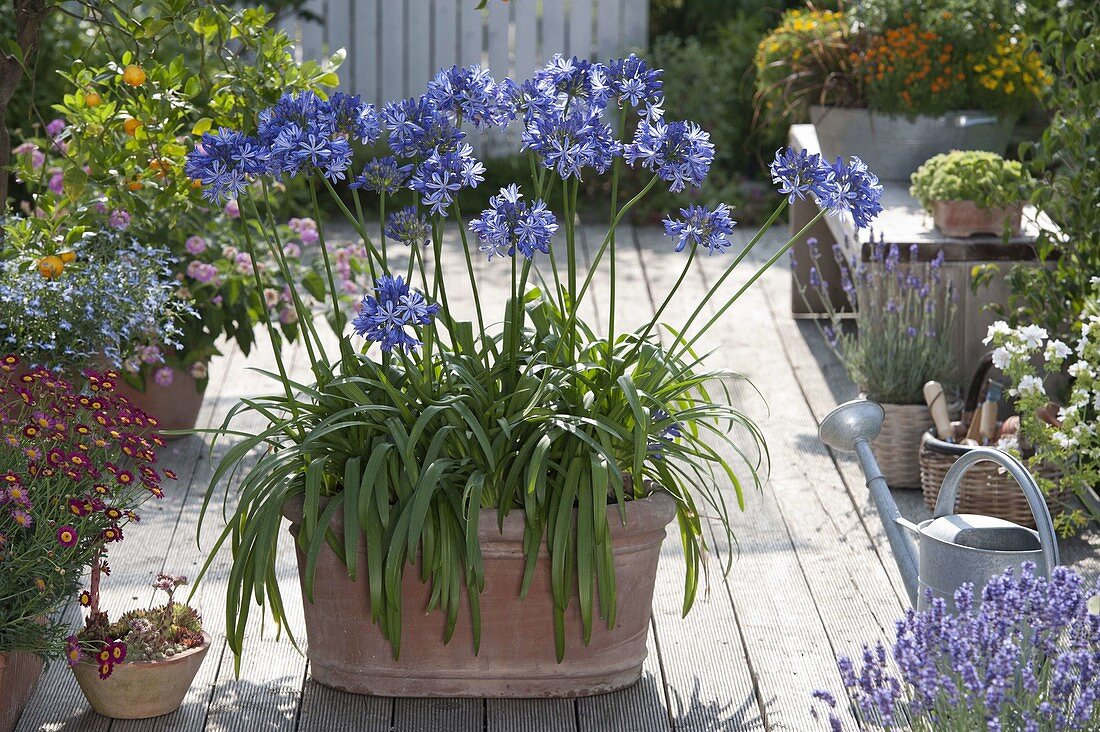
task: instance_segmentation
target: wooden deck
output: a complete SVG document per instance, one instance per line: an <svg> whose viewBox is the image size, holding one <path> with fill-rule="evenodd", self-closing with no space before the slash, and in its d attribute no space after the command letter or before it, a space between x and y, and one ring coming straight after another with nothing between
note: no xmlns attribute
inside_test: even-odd
<svg viewBox="0 0 1100 732"><path fill-rule="evenodd" d="M733 515L737 544L728 547L720 532L712 532L710 587L685 620L680 618L682 572L679 539L670 535L661 558L645 674L638 684L623 692L577 700L439 700L374 698L342 694L312 682L306 659L285 639L255 629L237 679L221 633L227 563L223 555L195 599L216 641L180 712L154 720L115 723L90 712L69 671L61 663L49 668L17 729L129 732L139 730L334 730L416 732L637 732L819 729L810 715L810 692L821 687L842 696L835 656L857 653L862 643L888 639L906 603L902 586L855 463L829 452L816 439L817 421L838 402L854 397L854 390L810 323L790 317L789 273L783 263L768 273L725 315L703 345L715 351L710 362L747 375L763 397L746 387L732 390L743 409L757 418L771 450L771 473L763 491L748 493L746 512ZM196 543L198 511L211 469L208 440L194 435L174 442L162 457L181 477L164 500L146 508L143 520L112 553L113 576L106 581L105 602L112 613L153 599L148 584L159 570L195 576L218 528L211 520ZM623 229L620 241L619 318L631 326L653 312L681 270L683 258L656 229ZM249 358L232 349L215 361L200 424L215 426L238 398L268 388L247 366L270 366L262 342ZM702 256L688 277L686 291L668 309L666 321L681 322L727 260ZM282 547L279 570L286 581L294 634L303 636L295 566L289 539ZM1096 534L1064 544L1063 557L1095 576L1100 538ZM491 302L503 302L506 264L479 262L483 294ZM909 517L925 517L918 494L902 492L898 500ZM755 271L748 260L724 289L731 293ZM779 234L766 238L751 259L758 261L782 242ZM595 288L604 297L589 305L602 314L607 303L606 280ZM603 233L585 229L587 245L594 247ZM732 553L733 571L723 577L719 566ZM458 257L445 257L446 269L462 267ZM456 271L450 291L466 280Z"/></svg>

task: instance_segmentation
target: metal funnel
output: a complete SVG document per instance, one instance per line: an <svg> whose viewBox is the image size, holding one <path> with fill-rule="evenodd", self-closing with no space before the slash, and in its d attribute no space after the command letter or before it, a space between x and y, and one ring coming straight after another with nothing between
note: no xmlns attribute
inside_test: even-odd
<svg viewBox="0 0 1100 732"><path fill-rule="evenodd" d="M876 403L865 399L857 399L839 405L824 418L819 427L819 438L827 445L843 452L856 452L856 442L863 439L868 443L873 442L879 435L885 414L883 407Z"/></svg>

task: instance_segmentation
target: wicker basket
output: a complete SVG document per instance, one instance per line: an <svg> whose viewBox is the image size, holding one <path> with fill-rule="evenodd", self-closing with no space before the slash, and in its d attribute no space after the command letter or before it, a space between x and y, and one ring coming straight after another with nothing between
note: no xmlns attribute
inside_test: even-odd
<svg viewBox="0 0 1100 732"><path fill-rule="evenodd" d="M918 454L921 437L933 424L928 408L924 405L882 404L885 416L881 431L872 444L872 450L888 485L893 488L921 488L921 471Z"/></svg>
<svg viewBox="0 0 1100 732"><path fill-rule="evenodd" d="M1033 528L1035 524L1031 509L1021 488L1012 477L995 463L983 462L972 467L963 477L953 512L988 515ZM982 397L982 387L992 363L988 354L980 363L967 393L962 420L952 422L955 444L937 438L933 429L928 429L921 437L919 453L920 479L924 501L929 510L934 510L944 478L957 459L973 448L958 444L966 435L969 424ZM1058 502L1068 497L1061 491L1058 495L1047 496L1048 507L1052 507L1052 514L1058 513ZM1056 469L1044 466L1037 471L1039 476L1055 480L1061 475Z"/></svg>

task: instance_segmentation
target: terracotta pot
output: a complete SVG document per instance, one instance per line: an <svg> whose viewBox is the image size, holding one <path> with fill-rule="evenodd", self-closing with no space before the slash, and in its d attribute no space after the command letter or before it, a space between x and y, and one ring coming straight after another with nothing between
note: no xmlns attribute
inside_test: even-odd
<svg viewBox="0 0 1100 732"><path fill-rule="evenodd" d="M27 652L15 652L13 653L0 653L0 732L11 732L15 727L24 708L34 691L43 669L43 661L35 654Z"/></svg>
<svg viewBox="0 0 1100 732"><path fill-rule="evenodd" d="M1023 204L1019 203L1004 207L981 209L973 201L934 201L932 214L934 223L944 235L955 237L966 237L978 234L1002 235L1008 227L1010 237L1018 235L1021 229Z"/></svg>
<svg viewBox="0 0 1100 732"><path fill-rule="evenodd" d="M196 388L196 381L189 373L173 369L173 380L168 386L157 385L151 378L146 378L146 388L144 392L138 391L120 379L117 388L117 393L124 396L141 409L157 419L159 423L158 430L171 430L192 429L196 424L198 415L202 405L204 393ZM166 436L168 440L174 436Z"/></svg>
<svg viewBox="0 0 1100 732"><path fill-rule="evenodd" d="M160 660L127 662L117 665L109 678L100 680L96 664L88 662L79 663L73 670L78 684L94 710L100 715L117 719L142 719L160 716L174 712L180 707L211 645L211 637L203 632L204 644L200 647L190 649L170 658Z"/></svg>
<svg viewBox="0 0 1100 732"><path fill-rule="evenodd" d="M921 440L924 433L933 427L933 421L926 405L883 404L885 418L879 436L870 445L888 486L895 488L921 489L921 477L919 455Z"/></svg>
<svg viewBox="0 0 1100 732"><path fill-rule="evenodd" d="M402 587L402 639L400 660L394 660L391 644L371 620L364 542L360 543L359 567L364 568L358 581L350 580L345 567L327 544L322 548L314 576L314 601L304 606L311 674L318 683L353 693L408 697L573 697L604 693L627 687L639 680L646 651L657 565L666 526L675 515L675 500L664 491L627 504L628 527L619 522L616 508L608 509L617 583L617 621L613 630L594 617L590 644L584 646L576 589L566 612L566 648L563 663L555 661L550 561L543 544L527 598L518 597L524 569L522 510L511 511L499 532L496 509L482 510L478 532L484 561L485 585L480 597L482 634L479 654L474 655L471 622L464 588L456 627L451 641L444 645L445 614L427 609L431 591L414 565L406 566ZM295 535L303 512L301 499L284 508ZM299 575L304 576L306 558L298 551ZM335 516L334 527L342 526L342 515Z"/></svg>

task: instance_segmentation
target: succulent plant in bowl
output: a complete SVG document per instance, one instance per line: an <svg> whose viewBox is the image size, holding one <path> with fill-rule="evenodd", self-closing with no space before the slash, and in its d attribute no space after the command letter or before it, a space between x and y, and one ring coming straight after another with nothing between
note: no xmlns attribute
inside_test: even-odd
<svg viewBox="0 0 1100 732"><path fill-rule="evenodd" d="M1014 235L1020 232L1023 202L1027 198L1031 180L1018 161L1009 161L991 151L956 151L931 157L912 175L910 192L932 216L937 227L946 235L962 237L980 233Z"/></svg>

